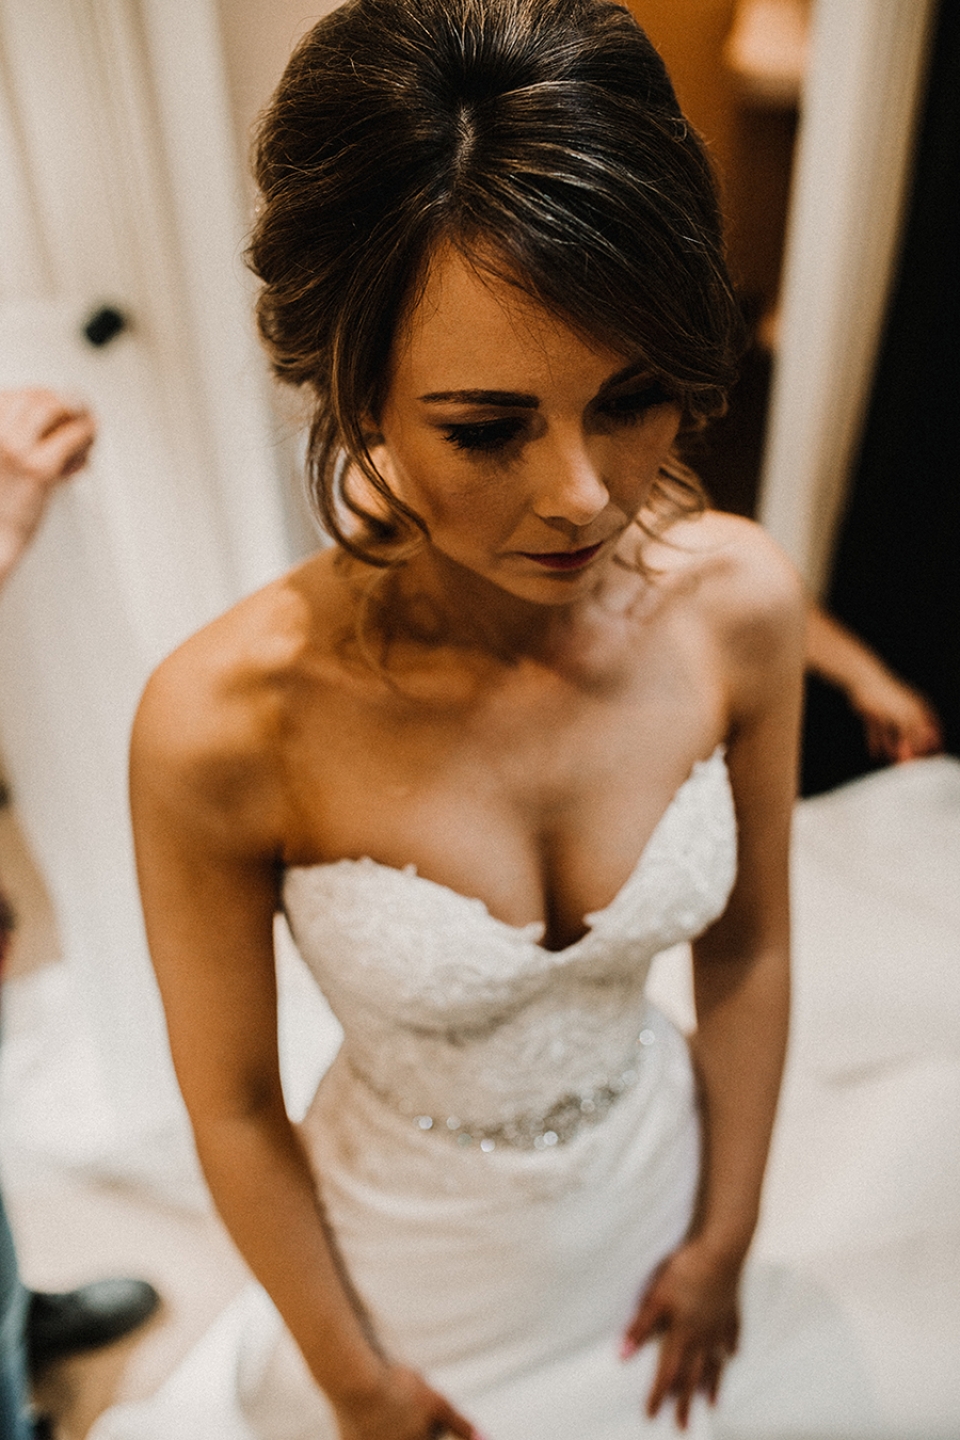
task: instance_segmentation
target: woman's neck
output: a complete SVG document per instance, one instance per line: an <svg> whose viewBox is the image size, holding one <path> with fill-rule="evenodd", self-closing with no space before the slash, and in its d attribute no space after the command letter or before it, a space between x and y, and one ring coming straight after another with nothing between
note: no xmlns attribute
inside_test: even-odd
<svg viewBox="0 0 960 1440"><path fill-rule="evenodd" d="M407 562L385 576L368 601L368 618L388 649L406 644L425 650L470 652L474 659L488 659L508 666L530 659L552 667L593 648L599 641L606 650L611 627L616 629L646 583L637 571L609 564L589 590L564 604L540 604L514 595L427 545Z"/></svg>

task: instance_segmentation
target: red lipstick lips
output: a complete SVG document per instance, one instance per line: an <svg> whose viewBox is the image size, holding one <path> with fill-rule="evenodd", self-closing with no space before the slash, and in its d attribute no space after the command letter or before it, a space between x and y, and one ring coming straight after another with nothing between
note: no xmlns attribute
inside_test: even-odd
<svg viewBox="0 0 960 1440"><path fill-rule="evenodd" d="M588 563L600 551L603 541L591 546L574 551L560 552L521 552L524 557L549 569L567 571L579 569Z"/></svg>

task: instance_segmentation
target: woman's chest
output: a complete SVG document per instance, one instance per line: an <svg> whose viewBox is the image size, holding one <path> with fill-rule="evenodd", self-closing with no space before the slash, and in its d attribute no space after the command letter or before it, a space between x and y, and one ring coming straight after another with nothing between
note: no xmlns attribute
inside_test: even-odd
<svg viewBox="0 0 960 1440"><path fill-rule="evenodd" d="M544 924L547 948L560 949L582 936L585 916L604 907L619 890L679 787L722 736L721 706L704 702L706 687L677 667L664 683L585 688L558 683L503 685L472 703L372 707L348 702L313 729L325 742L305 745L292 768L298 839L286 858L293 866L366 857L397 870L413 864L419 874L455 892L481 900L491 914L509 925Z"/></svg>
<svg viewBox="0 0 960 1440"><path fill-rule="evenodd" d="M616 891L601 906L578 915L578 933L561 945L552 944L549 924L533 916L516 925L495 914L475 890L457 890L411 863L402 868L373 858L352 858L288 869L284 886L285 904L297 941L336 1008L357 1005L417 1025L465 1027L502 1020L548 986L573 985L571 996L614 992L621 983L636 984L652 954L668 945L697 933L723 909L734 875L737 827L722 749L696 763L668 803Z"/></svg>

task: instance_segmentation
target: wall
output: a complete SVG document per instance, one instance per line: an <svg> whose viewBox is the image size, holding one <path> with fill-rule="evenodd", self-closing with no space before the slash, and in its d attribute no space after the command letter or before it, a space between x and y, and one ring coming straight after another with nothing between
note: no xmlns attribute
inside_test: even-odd
<svg viewBox="0 0 960 1440"><path fill-rule="evenodd" d="M645 29L665 61L682 108L704 138L719 175L724 208L727 219L731 269L742 292L756 299L760 311L774 305L778 289L796 121L794 108L762 105L747 100L722 55L734 21L737 0L627 0L628 6Z"/></svg>
<svg viewBox="0 0 960 1440"><path fill-rule="evenodd" d="M249 174L248 156L253 126L257 116L269 99L297 42L316 20L336 7L335 0L270 0L216 0L223 42L231 105L239 150L245 173Z"/></svg>
<svg viewBox="0 0 960 1440"><path fill-rule="evenodd" d="M627 0L628 7L644 28L666 63L682 107L706 141L717 166L723 176L729 177L733 160L736 92L733 78L722 64L722 49L733 22L736 0Z"/></svg>
<svg viewBox="0 0 960 1440"><path fill-rule="evenodd" d="M222 41L224 62L243 193L239 200L251 223L256 191L250 171L250 154L256 118L269 101L295 45L316 20L336 7L337 0L215 0ZM302 448L307 415L305 397L278 384L271 385L274 457L282 480L287 531L293 558L310 553L318 544L318 532L304 492Z"/></svg>

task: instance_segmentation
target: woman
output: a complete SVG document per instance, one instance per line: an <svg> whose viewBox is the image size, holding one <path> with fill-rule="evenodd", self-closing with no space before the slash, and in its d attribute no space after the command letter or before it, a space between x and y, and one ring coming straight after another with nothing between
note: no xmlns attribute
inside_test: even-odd
<svg viewBox="0 0 960 1440"><path fill-rule="evenodd" d="M179 1076L211 1190L236 1241L281 1313L345 1440L420 1440L442 1433L505 1440L615 1440L706 1418L696 1392L712 1397L737 1336L737 1281L754 1225L784 1049L787 1003L786 850L794 781L804 602L779 551L750 523L707 513L673 450L679 432L721 409L738 336L710 170L652 47L625 11L598 0L352 0L306 36L262 125L257 170L264 199L251 256L263 283L260 324L279 374L316 396L310 463L318 507L337 543L213 623L163 664L146 691L133 737L133 803L144 906ZM347 1035L300 1132L286 1119L278 1073L271 921L281 904ZM688 1048L642 996L652 954L695 934L700 1122ZM318 1397L297 1430L291 1400L276 1434L331 1435Z"/></svg>

